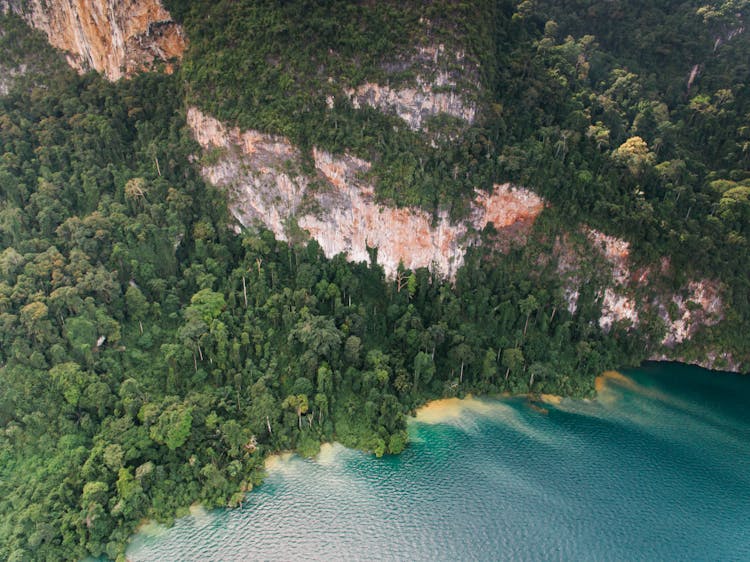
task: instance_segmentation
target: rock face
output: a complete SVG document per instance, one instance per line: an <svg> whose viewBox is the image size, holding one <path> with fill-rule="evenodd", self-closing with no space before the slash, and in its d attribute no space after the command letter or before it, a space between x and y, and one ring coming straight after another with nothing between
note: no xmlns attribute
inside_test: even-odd
<svg viewBox="0 0 750 562"><path fill-rule="evenodd" d="M469 220L461 224L452 224L445 213L435 217L419 209L386 207L375 200L374 187L362 177L370 167L369 163L349 155L335 156L316 148L311 153L315 173L303 171L303 154L285 138L229 128L195 108L188 110L188 122L196 139L207 151L202 171L205 178L212 183L229 189L234 198L231 210L244 226L260 222L282 239L299 236L298 226L318 242L328 257L343 253L352 261L368 261L368 247L378 249L378 262L389 276L395 275L400 261L409 269L429 267L451 278L461 265L467 248L476 238L476 233L491 222L500 231L530 225L544 207L544 201L531 191L506 184L494 186L490 194L478 192L473 202Z"/></svg>
<svg viewBox="0 0 750 562"><path fill-rule="evenodd" d="M607 332L616 321L628 320L635 328L640 324L639 310L655 310L659 318L663 321L666 331L660 344L669 349L691 338L699 327L714 325L723 318L723 307L718 282L709 279L693 280L674 294L658 293L652 294L648 302L637 302L636 293L644 294L641 290L649 286L649 278L658 273L648 269L633 275L629 265L629 245L622 240L591 230L589 236L595 247L600 250L605 258L612 266L612 274L613 286L606 288L602 300L602 315L599 325ZM666 262L663 267L669 267Z"/></svg>
<svg viewBox="0 0 750 562"><path fill-rule="evenodd" d="M663 323L664 333L661 341L656 342L658 351L651 358L655 360L675 360L694 363L709 368L727 368L738 371L739 365L728 354L710 353L700 360L688 359L680 355L679 346L688 341L703 327L712 326L722 320L724 312L720 283L710 279L692 280L675 292L657 288L658 284L653 281L661 276L669 274L670 262L665 259L656 267L633 270L630 263L630 248L628 242L587 227L583 231L588 247L578 251L573 249L569 240L558 240L555 251L559 274L566 279L566 295L569 310L575 313L582 284L587 282L582 272L582 264L587 258L597 255L604 261L608 284L598 295L601 306L599 326L608 333L616 323L624 323L634 330L639 329L648 313L654 314Z"/></svg>
<svg viewBox="0 0 750 562"><path fill-rule="evenodd" d="M611 275L613 286L605 288L602 298L602 315L599 321L600 328L608 332L616 321L629 321L634 328L639 323L638 310L635 300L626 295L630 274L628 263L629 257L629 244L622 240L605 234L590 228L586 233L588 239L591 244L611 266Z"/></svg>
<svg viewBox="0 0 750 562"><path fill-rule="evenodd" d="M9 92L16 77L24 75L26 71L26 66L24 63L18 67L14 67L8 68L1 64L0 65L0 96L5 96Z"/></svg>
<svg viewBox="0 0 750 562"><path fill-rule="evenodd" d="M708 368L719 368L740 371L740 365L728 353L700 352L683 347L700 329L718 324L725 316L721 285L713 279L690 280L677 291L672 291L662 281L671 277L669 260L665 258L654 266L634 269L630 261L630 245L625 241L584 226L580 231L577 243L569 233L555 240L553 253L558 273L563 280L563 288L569 312L576 313L580 296L587 284L601 288L595 296L601 308L598 325L605 332L611 331L617 324L635 332L644 327L652 328L655 320L663 329L662 339L651 342L653 360L670 360L692 363Z"/></svg>
<svg viewBox="0 0 750 562"><path fill-rule="evenodd" d="M188 110L188 122L196 139L206 151L202 166L202 174L212 184L226 188L230 192L232 213L245 226L261 223L281 239L299 239L308 235L318 242L328 258L343 252L351 261L368 261L368 248L378 248L377 260L389 277L396 274L400 262L408 269L426 267L452 278L463 263L466 249L477 240L477 233L490 223L506 238L531 225L546 203L531 191L508 184L494 185L490 193L476 192L468 219L454 225L445 214L431 215L420 209L388 207L376 202L373 185L364 178L371 164L350 155L334 155L314 147L310 155L311 165L305 171L303 154L285 138L227 127L196 108ZM665 353L687 340L702 326L709 326L721 320L723 308L719 284L709 279L691 281L676 294L651 290L651 280L664 272L648 270L633 271L630 262L630 248L628 242L586 227L582 232L586 247L574 251L569 240L559 242L554 253L560 275L565 278L569 311L574 314L582 284L592 282L584 273L584 262L598 259L604 266L597 274L607 282L598 297L601 304L600 328L609 332L616 323L625 323L632 329L639 329L644 312L653 310L664 323L665 334L660 344ZM589 270L603 267L590 264Z"/></svg>
<svg viewBox="0 0 750 562"><path fill-rule="evenodd" d="M479 88L475 80L466 80L466 77L476 74L476 69L470 68L462 51L449 53L442 44L436 46L420 47L409 60L391 64L387 66L400 70L408 68L417 74L411 85L399 87L369 82L362 84L355 88L346 89L345 93L355 108L370 106L384 113L394 114L403 119L412 130L423 129L427 118L443 114L451 116L470 124L475 120L477 113L477 103L466 98L467 91L475 91ZM459 76L447 69L451 67L463 69Z"/></svg>
<svg viewBox="0 0 750 562"><path fill-rule="evenodd" d="M172 19L169 13L161 4L160 0L29 0L25 2L18 0L0 0L0 6L5 12L9 9L19 14L32 26L44 32L53 46L65 51L69 63L80 71L93 69L103 73L111 80L115 80L151 66L156 62L167 61L181 57L186 45L182 29ZM167 64L167 72L172 69Z"/></svg>
<svg viewBox="0 0 750 562"><path fill-rule="evenodd" d="M403 119L412 130L420 130L427 118L443 113L460 119L469 123L473 122L476 114L476 106L472 103L467 103L462 96L453 90L443 91L436 91L433 85L418 77L415 87L407 87L395 89L387 85L382 86L375 83L365 83L354 89L350 89L346 91L355 109L365 105L373 107L385 113L392 113Z"/></svg>

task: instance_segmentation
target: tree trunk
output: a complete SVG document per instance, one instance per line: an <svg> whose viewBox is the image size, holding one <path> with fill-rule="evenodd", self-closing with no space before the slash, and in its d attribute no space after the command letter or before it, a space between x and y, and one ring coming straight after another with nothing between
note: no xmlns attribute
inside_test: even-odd
<svg viewBox="0 0 750 562"><path fill-rule="evenodd" d="M460 373L459 382L462 383L462 381L464 370L464 362L462 359Z"/></svg>
<svg viewBox="0 0 750 562"><path fill-rule="evenodd" d="M509 376L510 368L511 367L508 367L505 374L505 379L503 380L507 381Z"/></svg>
<svg viewBox="0 0 750 562"><path fill-rule="evenodd" d="M247 296L246 283L245 277L244 274L242 278L243 287L243 291L244 303L246 309L248 306Z"/></svg>
<svg viewBox="0 0 750 562"><path fill-rule="evenodd" d="M269 433L269 435L272 435L272 430L269 417L270 416L266 415L266 422Z"/></svg>

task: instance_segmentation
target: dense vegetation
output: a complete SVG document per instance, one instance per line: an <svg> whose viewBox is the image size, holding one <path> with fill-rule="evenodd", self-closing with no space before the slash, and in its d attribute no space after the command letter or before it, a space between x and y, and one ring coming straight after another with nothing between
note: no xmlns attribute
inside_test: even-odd
<svg viewBox="0 0 750 562"><path fill-rule="evenodd" d="M750 112L748 37L743 28L750 11L747 1L660 0L655 2L544 1L540 0L464 3L433 1L415 11L413 4L397 9L389 2L336 4L345 26L331 28L327 2L301 1L289 4L225 1L206 6L198 2L171 0L168 4L187 27L193 43L183 70L190 100L223 119L246 127L284 134L303 147L314 143L334 151L349 150L373 162L379 196L391 203L450 209L454 217L461 217L472 189L511 179L540 191L574 224L581 221L630 240L640 263L648 264L669 255L672 265L671 285L678 287L691 277L718 278L726 283L726 294L738 316L708 336L739 357L748 356L745 319L750 318L748 219L750 215L750 131L745 123ZM413 47L440 44L466 51L464 80L457 80L456 93L480 102L480 120L457 136L451 121L435 123L432 135L416 134L374 110L353 111L343 90L369 80L397 86L438 70L451 72L450 54L428 69ZM334 108L326 107L326 96L337 99ZM219 13L234 14L228 26Z"/></svg>
<svg viewBox="0 0 750 562"><path fill-rule="evenodd" d="M750 347L743 335L750 326L750 238L750 135L746 120L750 114L750 69L746 63L750 49L744 26L750 7L746 1L706 2L677 1L600 3L528 1L519 3L510 19L519 24L508 26L510 43L500 67L498 87L508 127L501 156L503 175L534 186L569 217L589 223L631 241L638 261L649 265L668 255L671 265L669 281L675 288L690 278L717 278L724 282L731 315L719 328L703 332L704 341L732 352L739 358L748 358Z"/></svg>
<svg viewBox="0 0 750 562"><path fill-rule="evenodd" d="M420 29L421 10L389 2L333 3L350 25L335 27L324 2L172 2L169 8L185 23L192 47L181 71L173 76L146 74L116 84L66 71L58 59L38 63L57 70L51 79L31 69L0 103L0 559L72 560L88 553L116 557L140 519L168 520L192 503L235 506L260 478L267 453L291 448L313 455L321 442L333 439L380 454L400 452L406 444L405 419L414 407L433 397L508 391L590 396L599 371L641 359L648 341L658 340L659 322L647 320L638 334L617 326L606 336L599 329L597 292L607 273L592 260L575 315L570 315L553 259L555 236L566 230L574 238L580 220L630 239L644 263L669 255L675 287L691 274L719 277L736 311L701 342L748 357L748 235L750 216L747 158L747 41L742 35L713 49L713 34L735 29L734 13L700 12L697 3L659 2L622 10L617 32L590 2L433 3L426 13L436 24L427 36ZM317 144L374 159L380 195L395 202L460 208L471 190L508 177L535 187L555 204L540 217L527 244L502 255L492 252L492 228L483 233L489 244L472 250L453 285L422 271L403 271L396 280L386 280L373 249L371 263L349 264L340 256L327 261L315 242L293 248L265 232L233 232L225 195L202 182L190 160L199 151L183 121L186 99L240 125L285 134L304 148ZM431 139L396 126L399 120L339 102L329 109L324 97L366 80L410 81L414 70L402 66L396 75L381 63L407 58L409 45L436 40L465 47L478 72L463 88L482 105L477 125ZM1 46L15 57L34 51L53 58L14 18L2 19ZM686 75L700 62L702 72L687 92ZM656 21L654 34L643 38L644 23Z"/></svg>
<svg viewBox="0 0 750 562"><path fill-rule="evenodd" d="M419 76L429 79L438 71L449 73L458 85L452 89L473 100L482 100L495 73L493 37L494 4L490 1L463 3L450 0L353 2L347 0L290 2L222 0L218 2L166 1L173 15L182 22L191 40L188 55L181 71L187 83L187 100L226 122L236 123L241 127L283 134L301 147L322 146L334 152L347 150L373 162L381 198L398 205L421 205L428 209L453 208L458 217L475 186L491 184L497 165L486 157L490 141L484 127L466 128L452 119L436 116L430 124L437 134L429 138L408 129L400 120L371 109L354 111L343 90L368 81L401 85L410 84ZM428 47L442 43L448 53L435 64L414 55L415 46ZM457 50L467 53L459 67L453 55ZM456 131L462 131L462 142L456 143ZM333 107L327 106L327 99L336 100Z"/></svg>

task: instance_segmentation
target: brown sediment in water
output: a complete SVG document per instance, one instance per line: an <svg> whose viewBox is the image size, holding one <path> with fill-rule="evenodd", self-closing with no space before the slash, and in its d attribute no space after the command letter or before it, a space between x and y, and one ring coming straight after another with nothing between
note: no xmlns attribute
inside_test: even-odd
<svg viewBox="0 0 750 562"><path fill-rule="evenodd" d="M448 398L431 401L417 410L415 415L416 421L433 424L442 422L448 419L453 419L459 417L466 407L467 401L473 400L469 395L465 399L453 398Z"/></svg>
<svg viewBox="0 0 750 562"><path fill-rule="evenodd" d="M335 463L340 453L344 450L343 446L335 442L326 442L321 444L319 453L314 458L316 463L326 466Z"/></svg>
<svg viewBox="0 0 750 562"><path fill-rule="evenodd" d="M554 445L554 441L543 431L528 424L524 417L518 413L511 403L501 400L484 400L468 396L462 399L452 398L433 401L418 409L414 421L427 424L456 424L461 428L470 430L475 427L470 417L467 426L463 423L467 414L476 414L483 417L487 417L504 424L508 427L529 438L547 444ZM529 401L527 405L541 414L549 413L547 409ZM522 396L516 396L512 398L522 398Z"/></svg>
<svg viewBox="0 0 750 562"><path fill-rule="evenodd" d="M469 411L485 415L492 415L496 410L499 404L495 402L482 400L475 398L471 395L466 395L466 398L449 398L432 401L417 410L415 416L417 422L432 424L444 423L457 420Z"/></svg>
<svg viewBox="0 0 750 562"><path fill-rule="evenodd" d="M196 502L189 506L189 514L194 518L202 518L208 516L209 514L208 510L200 503Z"/></svg>
<svg viewBox="0 0 750 562"><path fill-rule="evenodd" d="M435 424L449 422L458 419L468 411L488 415L498 412L499 403L475 398L470 394L463 398L448 398L440 399L429 402L417 410L415 414L415 421L430 424ZM530 407L540 413L547 414L549 410L535 403L540 402L551 405L560 405L563 397L551 394L531 395L514 395L507 393L502 393L494 397L503 399L526 396L529 400Z"/></svg>
<svg viewBox="0 0 750 562"><path fill-rule="evenodd" d="M139 522L132 533L133 536L139 533L145 533L150 535L154 535L159 534L164 532L167 528L166 526L159 523L152 519L148 518L142 518Z"/></svg>
<svg viewBox="0 0 750 562"><path fill-rule="evenodd" d="M547 415L549 414L549 410L531 401L529 401L528 405L534 411L543 415Z"/></svg>
<svg viewBox="0 0 750 562"><path fill-rule="evenodd" d="M595 379L595 387L597 394L605 391L609 383L614 383L627 388L635 390L638 386L632 379L617 371L605 371Z"/></svg>
<svg viewBox="0 0 750 562"><path fill-rule="evenodd" d="M685 409L689 409L685 402L663 392L657 388L642 385L631 378L617 371L605 371L603 374L595 379L595 385L599 400L605 392L612 390L611 385L613 384L627 389L644 397L654 400L658 400L678 408Z"/></svg>
<svg viewBox="0 0 750 562"><path fill-rule="evenodd" d="M343 448L344 447L335 442L325 442L321 443L319 452L312 458L317 462L324 465L333 463ZM295 454L292 450L272 454L267 457L264 462L264 469L268 472L283 468L285 463L289 461Z"/></svg>
<svg viewBox="0 0 750 562"><path fill-rule="evenodd" d="M152 538L164 535L168 531L169 526L148 518L143 518L138 524L131 534L131 540L137 535L141 534ZM125 561L131 562L131 559L126 555Z"/></svg>

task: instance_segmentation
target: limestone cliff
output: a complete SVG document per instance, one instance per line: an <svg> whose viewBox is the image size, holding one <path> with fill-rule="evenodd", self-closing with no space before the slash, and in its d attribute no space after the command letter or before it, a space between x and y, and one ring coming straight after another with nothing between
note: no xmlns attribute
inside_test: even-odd
<svg viewBox="0 0 750 562"><path fill-rule="evenodd" d="M478 233L491 222L504 240L513 240L528 230L546 203L530 190L508 184L488 186L489 191L476 190L467 220L454 224L444 211L433 214L414 208L392 208L379 202L368 174L370 163L348 154L334 155L315 147L307 155L283 137L230 128L193 107L188 112L188 123L204 151L201 167L204 177L214 185L226 187L232 198L231 211L243 226L261 223L281 239L315 238L329 258L342 252L352 261L368 261L370 248L377 248L377 258L388 276L394 276L401 262L408 269L428 267L451 279L463 263L467 248L478 240ZM79 70L95 69L114 80L163 61L179 60L187 44L182 31L158 0L0 0L0 9L15 11L34 27L44 32L52 45L66 52L69 63ZM712 279L691 280L677 292L652 289L653 280L668 273L668 261L659 267L633 271L628 243L592 229L583 229L586 248L576 250L565 240L560 240L553 255L539 259L557 259L559 274L565 278L569 311L575 313L582 287L591 280L586 276L584 262L598 255L607 270L596 282L603 287L597 296L601 308L600 327L609 332L617 322L638 330L649 316L659 318L665 330L654 357L673 358L672 351L691 338L701 326L710 326L723 319L722 287ZM478 117L478 68L465 61L463 53L440 45L419 47L405 58L387 63L393 72L411 72L413 80L381 84L370 81L342 92L356 108L366 105L400 117L410 129L429 132L429 119L443 114L469 125ZM715 354L700 362L707 366L733 367L732 357ZM0 95L8 82L0 80Z"/></svg>
<svg viewBox="0 0 750 562"><path fill-rule="evenodd" d="M239 221L247 226L258 220L281 238L288 239L293 230L291 219L319 243L328 257L344 252L353 261L368 261L367 247L378 247L378 260L388 275L394 275L401 261L408 268L430 267L451 278L461 265L467 248L477 238L476 233L491 222L500 231L506 230L511 235L531 224L544 207L544 201L531 191L506 184L493 186L491 194L477 192L468 221L454 225L444 212L435 217L420 209L388 207L376 202L373 186L363 178L369 163L349 155L332 155L323 150L312 149L315 174L304 173L301 152L285 138L229 128L195 108L188 111L188 122L198 142L208 151L202 169L205 178L213 184L228 188L233 197L232 210Z"/></svg>
<svg viewBox="0 0 750 562"><path fill-rule="evenodd" d="M711 279L691 280L675 292L661 286L657 280L671 276L669 260L663 259L658 266L634 269L630 259L630 246L626 241L586 227L582 232L586 241L584 247L575 248L569 239L559 239L556 245L558 272L566 281L566 295L569 311L576 312L581 287L592 280L585 272L595 270L605 282L603 288L597 295L601 308L599 326L606 332L610 332L616 323L622 323L632 330L639 330L649 316L655 317L664 330L661 339L653 343L652 359L691 362L705 367L737 370L739 366L730 354L714 352L698 360L689 359L680 355L679 347L690 340L701 328L715 325L725 317L721 283Z"/></svg>
<svg viewBox="0 0 750 562"><path fill-rule="evenodd" d="M676 293L652 292L648 301L644 303L644 291L640 290L648 287L652 279L658 275L668 273L669 265L665 260L661 265L662 271L658 272L648 268L634 273L629 263L630 248L628 243L615 237L607 236L595 230L589 230L588 235L593 245L612 266L612 286L606 288L602 298L602 315L599 325L605 330L609 330L615 321L627 320L636 328L640 323L639 311L654 310L664 323L665 331L661 344L669 349L691 337L700 326L709 326L718 322L722 317L722 304L719 283L711 279L691 280Z"/></svg>
<svg viewBox="0 0 750 562"><path fill-rule="evenodd" d="M431 215L420 209L388 207L377 202L373 185L364 178L371 164L350 155L334 155L314 147L310 155L314 171L304 169L302 152L285 138L226 126L194 107L188 110L188 123L196 139L205 151L201 168L207 181L230 191L232 212L243 226L261 223L281 239L299 238L303 232L317 241L328 258L343 252L352 261L368 261L368 247L378 249L378 262L389 276L395 276L400 262L408 269L427 267L451 278L462 264L468 246L477 241L477 233L490 223L508 239L529 228L546 203L531 191L508 184L494 185L490 193L477 191L467 220L457 224L451 222L446 214ZM669 263L661 263L662 272L650 269L633 270L630 261L630 248L628 242L589 228L583 228L584 247L576 247L568 240L560 240L553 255L539 258L556 260L559 273L566 281L569 310L574 314L582 285L594 282L585 272L596 271L595 284L604 286L597 297L602 310L598 325L608 333L616 323L622 323L634 330L641 328L643 314L655 314L663 326L664 334L660 342L654 342L660 358L673 358L672 349L692 337L702 326L710 326L721 320L723 313L720 284L710 279L692 280L675 293L651 287L653 280L668 273ZM733 366L732 357L716 355L699 362L707 366Z"/></svg>
<svg viewBox="0 0 750 562"><path fill-rule="evenodd" d="M475 120L478 110L476 102L469 98L479 90L476 68L466 62L464 53L460 51L454 52L446 49L444 45L440 44L435 46L422 46L406 60L392 63L386 66L399 70L410 69L416 76L408 85L395 85L367 82L354 88L345 89L345 93L354 107L369 106L386 113L394 114L403 119L412 130L424 129L428 118L442 114L450 116L470 124ZM448 69L462 68L460 73Z"/></svg>
<svg viewBox="0 0 750 562"><path fill-rule="evenodd" d="M0 0L0 6L5 12L9 9L21 15L31 26L44 32L53 46L65 51L69 63L80 71L93 69L103 73L112 81L152 66L156 62L167 62L181 57L186 45L186 41L180 26L176 24L159 0L29 0L25 2L18 0Z"/></svg>

